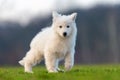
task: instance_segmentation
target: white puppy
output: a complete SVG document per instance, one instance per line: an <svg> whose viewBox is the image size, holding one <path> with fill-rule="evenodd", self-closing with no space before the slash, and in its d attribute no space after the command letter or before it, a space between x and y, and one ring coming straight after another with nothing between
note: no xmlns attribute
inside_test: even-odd
<svg viewBox="0 0 120 80"><path fill-rule="evenodd" d="M61 69L58 68L58 64L61 59L64 59L65 61L65 67L66 71L71 69L74 64L74 60L75 46L77 30L75 21L77 14L78 13L74 13L70 15L61 15L56 12L53 12L53 22L51 27L48 27L44 29L35 36L31 42L30 46L30 50L29 50L24 58L20 61L18 62L25 68L25 72L33 73L32 72L32 67L38 63L42 60L45 59L46 69L47 67L48 72L59 72L57 71Z"/></svg>

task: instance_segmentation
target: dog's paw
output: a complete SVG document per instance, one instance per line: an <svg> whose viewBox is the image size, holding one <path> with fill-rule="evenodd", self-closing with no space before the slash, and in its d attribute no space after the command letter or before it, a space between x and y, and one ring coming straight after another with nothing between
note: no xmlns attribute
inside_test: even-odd
<svg viewBox="0 0 120 80"><path fill-rule="evenodd" d="M60 72L66 72L62 69L58 68L57 71Z"/></svg>
<svg viewBox="0 0 120 80"><path fill-rule="evenodd" d="M55 73L59 72L55 69L53 70L48 70L48 73Z"/></svg>
<svg viewBox="0 0 120 80"><path fill-rule="evenodd" d="M33 71L24 71L27 73L33 73Z"/></svg>

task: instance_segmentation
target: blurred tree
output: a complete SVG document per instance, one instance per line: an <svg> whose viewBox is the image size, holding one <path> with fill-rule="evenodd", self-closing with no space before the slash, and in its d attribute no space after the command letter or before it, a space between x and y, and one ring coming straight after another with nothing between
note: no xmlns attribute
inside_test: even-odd
<svg viewBox="0 0 120 80"><path fill-rule="evenodd" d="M114 11L113 9L109 12L108 16L107 20L108 18L108 25L109 39L110 53L110 58L111 62L118 63L119 61L119 50L117 36L117 32L116 28L117 30L116 25L116 19L117 21L116 16L116 11Z"/></svg>

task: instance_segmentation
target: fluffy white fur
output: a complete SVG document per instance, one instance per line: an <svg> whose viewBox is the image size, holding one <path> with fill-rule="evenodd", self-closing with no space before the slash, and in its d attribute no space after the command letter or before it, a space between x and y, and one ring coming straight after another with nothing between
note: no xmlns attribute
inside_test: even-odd
<svg viewBox="0 0 120 80"><path fill-rule="evenodd" d="M58 68L58 64L61 59L64 59L65 61L65 67L66 71L71 69L74 64L75 43L76 39L77 30L75 21L77 14L78 13L74 13L70 15L61 15L56 12L53 12L53 23L51 27L48 27L44 29L35 36L31 42L30 46L30 50L29 50L24 58L20 61L19 62L23 67L24 65L25 72L32 73L32 67L38 63L40 63L41 60L45 59L46 69L47 67L48 72L57 72L61 69ZM63 27L60 27L61 26Z"/></svg>

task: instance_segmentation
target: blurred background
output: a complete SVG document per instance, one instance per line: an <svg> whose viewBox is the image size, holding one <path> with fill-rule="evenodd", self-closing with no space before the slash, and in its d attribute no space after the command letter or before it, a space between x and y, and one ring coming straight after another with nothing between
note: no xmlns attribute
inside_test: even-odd
<svg viewBox="0 0 120 80"><path fill-rule="evenodd" d="M57 11L62 14L66 14L67 15L76 12L78 13L77 20L76 20L78 31L76 46L75 60L75 64L119 64L120 62L120 0L0 0L0 65L18 65L18 61L24 57L26 53L29 49L29 45L33 37L43 28L52 24L52 11Z"/></svg>

